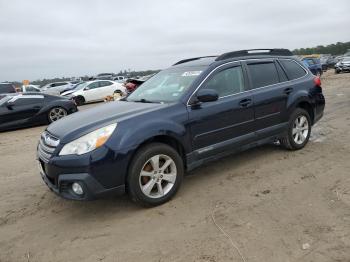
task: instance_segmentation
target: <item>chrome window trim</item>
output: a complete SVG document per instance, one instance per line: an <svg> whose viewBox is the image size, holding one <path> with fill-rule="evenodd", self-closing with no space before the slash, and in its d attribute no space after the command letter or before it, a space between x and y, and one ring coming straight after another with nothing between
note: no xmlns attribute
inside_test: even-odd
<svg viewBox="0 0 350 262"><path fill-rule="evenodd" d="M44 99L44 96L42 95L19 95L15 96L9 100L7 101L12 103L13 102L14 102L19 99L28 99L33 98Z"/></svg>
<svg viewBox="0 0 350 262"><path fill-rule="evenodd" d="M244 93L253 91L254 90L258 90L264 88L273 86L278 85L282 83L292 82L305 77L305 76L309 75L309 71L305 69L305 67L301 65L293 59L287 58L273 58L271 59L280 60L290 60L299 65L306 73L306 74L301 77L294 79L269 85L263 86L258 88L252 89L237 93L221 97L220 96L218 100L228 97L233 96ZM193 96L197 91L203 84L212 73L218 69L229 64L237 63L238 62L257 61L261 61L269 58L258 58L260 59L254 58L256 59L246 59L233 61L220 65L215 68L207 75L193 92L187 101L186 106L191 106L189 102Z"/></svg>

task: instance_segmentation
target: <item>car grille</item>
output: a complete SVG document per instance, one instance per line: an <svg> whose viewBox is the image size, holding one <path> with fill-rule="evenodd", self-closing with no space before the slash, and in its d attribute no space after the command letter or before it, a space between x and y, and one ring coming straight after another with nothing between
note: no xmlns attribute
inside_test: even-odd
<svg viewBox="0 0 350 262"><path fill-rule="evenodd" d="M42 133L39 143L38 148L38 155L40 159L46 163L48 163L52 155L59 143L59 139L53 136L46 131Z"/></svg>

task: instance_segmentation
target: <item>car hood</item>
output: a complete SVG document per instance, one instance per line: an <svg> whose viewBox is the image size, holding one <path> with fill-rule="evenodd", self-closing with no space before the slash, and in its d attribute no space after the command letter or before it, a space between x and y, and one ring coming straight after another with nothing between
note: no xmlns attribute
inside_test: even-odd
<svg viewBox="0 0 350 262"><path fill-rule="evenodd" d="M117 123L139 114L144 114L168 106L167 104L151 103L141 103L121 101L114 102L111 102L72 114L57 121L48 126L47 131L59 139L64 144L99 128L113 123Z"/></svg>
<svg viewBox="0 0 350 262"><path fill-rule="evenodd" d="M60 94L63 96L71 94L77 91L75 90L70 90L66 91Z"/></svg>

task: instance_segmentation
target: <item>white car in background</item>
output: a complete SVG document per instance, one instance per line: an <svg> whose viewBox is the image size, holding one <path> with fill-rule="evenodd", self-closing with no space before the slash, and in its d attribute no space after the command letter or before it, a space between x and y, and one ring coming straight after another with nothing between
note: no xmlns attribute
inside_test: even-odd
<svg viewBox="0 0 350 262"><path fill-rule="evenodd" d="M62 82L56 82L48 84L42 87L41 90L44 93L52 95L57 95L59 96L63 91L68 89L76 85L70 82L64 81Z"/></svg>
<svg viewBox="0 0 350 262"><path fill-rule="evenodd" d="M34 85L30 84L28 85L24 85L22 86L22 90L20 90L24 93L29 92L41 92L41 90L39 86L38 85Z"/></svg>
<svg viewBox="0 0 350 262"><path fill-rule="evenodd" d="M62 93L63 96L70 96L75 101L77 105L81 105L85 103L98 101L102 101L108 96L112 96L116 93L118 93L122 96L125 96L127 93L126 88L122 84L109 80L96 80L92 81L88 81L78 86L76 90L72 93L68 92Z"/></svg>
<svg viewBox="0 0 350 262"><path fill-rule="evenodd" d="M113 80L116 82L120 83L124 83L126 79L124 76L117 76L113 77Z"/></svg>

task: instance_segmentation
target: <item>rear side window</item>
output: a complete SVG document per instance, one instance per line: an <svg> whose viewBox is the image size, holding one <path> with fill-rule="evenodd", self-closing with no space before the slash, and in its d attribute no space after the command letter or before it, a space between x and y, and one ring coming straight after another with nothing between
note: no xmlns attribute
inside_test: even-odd
<svg viewBox="0 0 350 262"><path fill-rule="evenodd" d="M288 79L284 71L279 63L274 64L276 65L280 80L280 82L284 82L288 81Z"/></svg>
<svg viewBox="0 0 350 262"><path fill-rule="evenodd" d="M14 93L16 92L15 89L12 84L4 83L5 84L0 84L0 93Z"/></svg>
<svg viewBox="0 0 350 262"><path fill-rule="evenodd" d="M306 71L296 62L292 60L281 59L283 60L279 60L286 72L289 79L290 80L296 79L306 75Z"/></svg>
<svg viewBox="0 0 350 262"><path fill-rule="evenodd" d="M257 88L262 87L274 84L279 83L279 79L276 67L274 63L275 62L262 62L264 63L260 63L248 64L248 67L251 78L252 84L253 89Z"/></svg>
<svg viewBox="0 0 350 262"><path fill-rule="evenodd" d="M99 84L100 87L109 86L113 84L112 82L108 81L100 81Z"/></svg>
<svg viewBox="0 0 350 262"><path fill-rule="evenodd" d="M67 84L68 83L61 82L59 83L55 83L55 86L62 86Z"/></svg>
<svg viewBox="0 0 350 262"><path fill-rule="evenodd" d="M217 73L205 84L203 88L212 89L216 90L218 93L219 97L222 97L242 92L244 91L244 84L242 68L239 66L235 67L231 68L225 69Z"/></svg>

